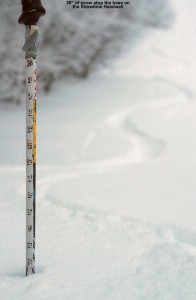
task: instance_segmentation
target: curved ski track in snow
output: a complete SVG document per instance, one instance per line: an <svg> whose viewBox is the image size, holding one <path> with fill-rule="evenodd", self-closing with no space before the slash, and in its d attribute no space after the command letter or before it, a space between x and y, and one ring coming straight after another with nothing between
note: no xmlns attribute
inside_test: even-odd
<svg viewBox="0 0 196 300"><path fill-rule="evenodd" d="M152 101L147 103L123 108L115 113L107 116L97 128L86 136L81 149L78 161L83 161L86 165L90 164L96 166L115 167L130 164L136 164L157 156L161 154L166 144L164 140L158 137L153 136L138 127L132 120L135 114L140 113L143 111L154 111L155 115L157 110L163 110L165 114L171 117L174 114L186 104L189 99L192 99L193 95L187 91L174 85L174 88L178 90L177 94L173 97L157 101ZM157 79L172 85L163 79Z"/></svg>
<svg viewBox="0 0 196 300"><path fill-rule="evenodd" d="M111 214L92 212L87 209L81 209L75 205L67 204L64 200L60 203L51 194L54 185L58 185L59 180L63 179L63 173L61 174L49 177L45 174L44 178L39 181L37 226L38 230L37 237L37 273L34 279L24 281L22 268L17 266L22 263L23 254L20 248L9 248L12 267L3 264L3 256L0 260L3 267L0 273L1 281L1 291L7 298L15 296L15 299L20 299L20 295L27 292L30 300L35 297L45 300L40 295L43 286L47 285L47 293L52 294L54 290L58 292L58 299L64 300L65 294L69 299L97 299L117 300L121 298L139 300L147 298L152 300L175 299L177 290L179 294L179 299L194 300L196 289L194 282L196 275L196 245L195 232L188 231L177 227L146 224L130 218L123 218ZM20 187L9 205L21 208L21 199L25 192ZM53 286L54 278L57 274L62 278L58 281ZM5 218L4 222L5 226L9 226L9 219ZM2 247L2 253L7 250L5 243ZM14 256L18 257L17 262L13 263ZM60 267L63 259L64 268ZM66 288L61 282L66 282ZM80 176L76 173L71 176ZM6 177L10 176L8 171ZM51 253L54 258L51 260ZM41 260L42 265L38 264ZM11 254L13 250L15 255ZM78 287L74 286L76 282Z"/></svg>

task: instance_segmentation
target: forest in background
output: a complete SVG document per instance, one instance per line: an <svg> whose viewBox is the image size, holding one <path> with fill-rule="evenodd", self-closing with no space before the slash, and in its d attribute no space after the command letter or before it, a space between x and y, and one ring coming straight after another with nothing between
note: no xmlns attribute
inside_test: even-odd
<svg viewBox="0 0 196 300"><path fill-rule="evenodd" d="M94 70L100 65L107 62L112 58L115 58L122 49L127 40L132 40L132 43L140 35L144 28L159 27L164 28L170 26L173 19L172 9L169 6L167 0L143 0L131 1L130 7L125 9L107 9L75 10L67 5L65 0L59 0L54 4L53 0L42 1L47 11L46 15L39 23L40 36L38 41L39 55L39 83L38 88L46 92L50 90L54 82L72 76L82 78L86 78L92 70ZM2 0L0 4L1 36L0 34L0 102L13 103L20 103L23 98L25 73L24 73L22 48L24 41L24 26L20 26L17 22L18 17L21 12L21 6L19 0L14 2L11 0Z"/></svg>

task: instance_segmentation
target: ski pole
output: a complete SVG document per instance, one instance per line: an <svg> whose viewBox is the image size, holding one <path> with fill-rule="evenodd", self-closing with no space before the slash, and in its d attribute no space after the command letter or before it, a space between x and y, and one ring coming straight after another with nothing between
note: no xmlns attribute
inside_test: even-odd
<svg viewBox="0 0 196 300"><path fill-rule="evenodd" d="M35 225L36 203L36 94L37 72L36 62L37 56L36 42L38 35L38 30L37 23L39 18L45 14L45 10L40 0L21 0L22 8L22 13L19 18L18 23L26 25L25 44L22 49L25 53L26 75L26 276L35 273Z"/></svg>

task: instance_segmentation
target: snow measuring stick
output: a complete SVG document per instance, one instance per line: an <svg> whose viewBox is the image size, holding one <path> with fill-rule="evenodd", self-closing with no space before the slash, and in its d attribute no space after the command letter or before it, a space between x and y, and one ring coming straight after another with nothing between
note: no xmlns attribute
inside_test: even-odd
<svg viewBox="0 0 196 300"><path fill-rule="evenodd" d="M35 273L35 224L36 202L36 94L37 72L36 60L37 56L36 43L38 35L38 30L37 23L40 17L45 14L45 10L40 0L21 0L22 8L22 13L19 18L18 23L26 25L25 44L22 49L25 53L26 75L26 276Z"/></svg>

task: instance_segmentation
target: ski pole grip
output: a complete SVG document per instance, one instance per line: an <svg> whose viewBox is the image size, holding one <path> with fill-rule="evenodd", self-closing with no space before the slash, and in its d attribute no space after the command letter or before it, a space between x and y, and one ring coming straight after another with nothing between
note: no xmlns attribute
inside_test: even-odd
<svg viewBox="0 0 196 300"><path fill-rule="evenodd" d="M36 24L41 16L45 15L46 11L44 7L42 5L41 0L21 0L22 9L22 13L18 20L19 24L30 25L36 25Z"/></svg>

